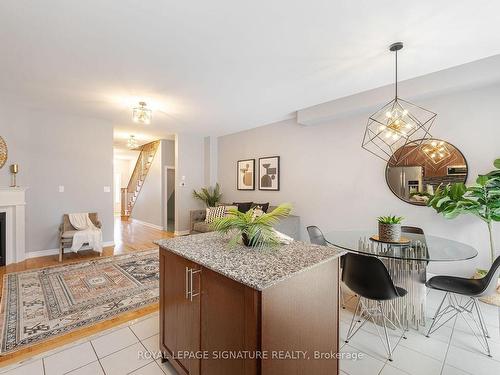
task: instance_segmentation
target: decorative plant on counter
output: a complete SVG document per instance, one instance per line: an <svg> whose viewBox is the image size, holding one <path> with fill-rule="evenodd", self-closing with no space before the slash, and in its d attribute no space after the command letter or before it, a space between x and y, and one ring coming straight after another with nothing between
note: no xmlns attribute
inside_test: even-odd
<svg viewBox="0 0 500 375"><path fill-rule="evenodd" d="M234 246L241 237L244 245L248 246L275 245L280 243L279 237L273 227L278 223L280 219L287 217L290 213L292 208L290 204L286 203L280 205L270 212L266 213L257 208L251 209L244 214L236 209L229 209L226 217L216 219L212 224L213 229L225 234L230 233L234 233L230 241L230 246Z"/></svg>
<svg viewBox="0 0 500 375"><path fill-rule="evenodd" d="M207 207L214 207L221 201L222 195L220 191L220 187L217 182L214 188L210 187L204 187L198 192L195 190L193 190L193 197L202 201L206 204Z"/></svg>
<svg viewBox="0 0 500 375"><path fill-rule="evenodd" d="M403 217L391 216L381 216L377 218L378 222L379 239L380 241L389 242L396 242L400 241L401 237L401 222L403 221Z"/></svg>
<svg viewBox="0 0 500 375"><path fill-rule="evenodd" d="M476 184L472 186L467 187L462 183L456 183L443 186L439 186L434 195L428 202L428 206L433 208L447 219L452 219L463 213L473 214L485 222L488 228L489 236L491 263L495 258L495 253L492 229L492 223L496 221L500 221L500 159L497 159L493 162L496 169L485 175L479 175L476 180Z"/></svg>

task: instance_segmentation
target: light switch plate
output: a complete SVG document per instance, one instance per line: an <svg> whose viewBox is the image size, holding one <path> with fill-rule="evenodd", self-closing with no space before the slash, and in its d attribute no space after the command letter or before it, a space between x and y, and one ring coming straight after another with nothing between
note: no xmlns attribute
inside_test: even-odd
<svg viewBox="0 0 500 375"><path fill-rule="evenodd" d="M65 191L65 187L63 185L59 185L58 187L58 191L61 193L63 193Z"/></svg>
<svg viewBox="0 0 500 375"><path fill-rule="evenodd" d="M106 193L110 193L111 191L111 190L110 186L104 186L104 192Z"/></svg>

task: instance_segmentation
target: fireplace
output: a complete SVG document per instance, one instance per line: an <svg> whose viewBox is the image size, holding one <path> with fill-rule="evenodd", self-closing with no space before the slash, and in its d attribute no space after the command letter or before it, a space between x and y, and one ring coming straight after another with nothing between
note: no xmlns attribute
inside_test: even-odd
<svg viewBox="0 0 500 375"><path fill-rule="evenodd" d="M6 213L4 212L0 212L0 266L5 266L6 264Z"/></svg>

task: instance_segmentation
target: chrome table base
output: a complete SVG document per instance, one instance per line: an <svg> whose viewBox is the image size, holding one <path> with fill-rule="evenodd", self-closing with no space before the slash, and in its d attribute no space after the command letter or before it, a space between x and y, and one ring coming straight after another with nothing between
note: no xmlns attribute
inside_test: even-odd
<svg viewBox="0 0 500 375"><path fill-rule="evenodd" d="M427 262L417 260L380 257L388 270L395 285L405 289L408 293L403 297L399 298L393 302L394 304L393 308L389 307L387 302L381 302L387 316L393 321L399 319L403 325L407 328L411 327L417 329L425 326L426 294L426 272ZM359 246L365 251L370 251L375 256L392 252L405 252L406 258L421 257L422 253L427 251L425 245L419 241L408 246L397 246L360 239ZM372 301L367 301L368 308L376 308L376 302Z"/></svg>

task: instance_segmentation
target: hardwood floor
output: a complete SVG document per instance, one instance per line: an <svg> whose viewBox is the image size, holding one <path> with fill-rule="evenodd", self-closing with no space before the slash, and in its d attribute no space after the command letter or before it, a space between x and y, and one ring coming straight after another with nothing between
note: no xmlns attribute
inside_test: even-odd
<svg viewBox="0 0 500 375"><path fill-rule="evenodd" d="M158 309L158 304L134 311L125 313L112 319L97 324L92 326L83 328L64 335L4 356L0 356L0 368L5 365L23 360L37 354L71 342L86 336L92 335L104 330L124 323L129 320L135 319L153 312ZM158 230L133 221L123 221L118 217L115 218L114 229L115 246L104 248L102 256L109 256L150 249L156 247L153 241L158 239L175 237L173 233ZM80 252L76 254L68 251L64 256L63 262L58 262L58 255L54 255L28 259L22 262L6 266L0 267L0 275L3 281L3 277L6 273L24 271L51 266L55 266L70 263L75 263L99 257L98 253L89 250ZM2 292L3 282L0 285L0 295Z"/></svg>

